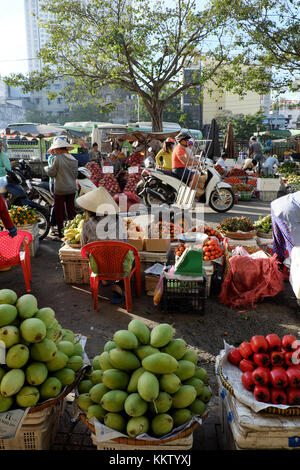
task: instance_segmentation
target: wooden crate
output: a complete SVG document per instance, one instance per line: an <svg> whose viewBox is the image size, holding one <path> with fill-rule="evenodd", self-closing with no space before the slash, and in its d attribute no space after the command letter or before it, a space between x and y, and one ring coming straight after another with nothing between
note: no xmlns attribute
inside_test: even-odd
<svg viewBox="0 0 300 470"><path fill-rule="evenodd" d="M83 284L90 284L89 275L89 262L87 258L83 258L81 254L81 250L64 245L59 251L59 256L61 263L63 271L64 279L66 283Z"/></svg>

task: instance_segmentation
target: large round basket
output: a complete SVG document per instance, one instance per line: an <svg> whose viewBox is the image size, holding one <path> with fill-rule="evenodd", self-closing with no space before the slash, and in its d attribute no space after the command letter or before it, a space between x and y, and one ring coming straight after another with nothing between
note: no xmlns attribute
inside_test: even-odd
<svg viewBox="0 0 300 470"><path fill-rule="evenodd" d="M112 441L122 444L133 446L145 446L145 448L148 446L158 445L158 443L165 444L163 443L169 442L183 438L188 437L200 424L196 422L190 426L190 427L171 437L167 439L157 441L157 440L152 441L150 440L135 439L127 437L121 437L112 439ZM94 435L95 433L95 429L94 425L89 422L84 414L80 413L80 417L83 422ZM203 421L207 418L207 413L201 417Z"/></svg>
<svg viewBox="0 0 300 470"><path fill-rule="evenodd" d="M300 408L295 407L291 407L284 409L279 408L275 406L268 406L260 411L260 413L264 413L280 415L289 416L300 416ZM221 382L225 389L234 397L235 397L234 390L232 386L226 379L223 375L222 372L222 368L220 364L218 370Z"/></svg>
<svg viewBox="0 0 300 470"><path fill-rule="evenodd" d="M29 408L28 413L32 413L39 412L45 409L46 408L51 407L56 404L60 401L64 399L79 383L82 379L83 375L85 372L85 368L84 368L77 372L74 382L65 388L65 390L56 397L52 399L50 399L43 403L37 405L33 407Z"/></svg>
<svg viewBox="0 0 300 470"><path fill-rule="evenodd" d="M226 236L231 239L242 240L246 240L254 238L257 234L257 232L255 231L251 231L249 232L222 232L223 235Z"/></svg>
<svg viewBox="0 0 300 470"><path fill-rule="evenodd" d="M271 240L272 240L273 236L273 235L272 231L268 233L264 233L264 232L257 231L257 236L261 238L265 238Z"/></svg>

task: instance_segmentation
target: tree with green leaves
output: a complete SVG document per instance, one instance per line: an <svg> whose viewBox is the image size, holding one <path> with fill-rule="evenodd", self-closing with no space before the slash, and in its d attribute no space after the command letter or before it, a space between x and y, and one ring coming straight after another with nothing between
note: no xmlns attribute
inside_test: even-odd
<svg viewBox="0 0 300 470"><path fill-rule="evenodd" d="M6 83L23 87L24 91L38 91L45 88L49 83L62 79L66 80L67 86L60 92L68 101L80 104L88 99L98 100L101 89L107 86L125 89L140 96L151 118L153 131L162 131L163 111L168 104L188 90L188 92L214 79L219 69L225 65L230 49L225 47L222 41L229 14L220 15L213 1L203 8L198 0L154 0L150 2L145 0L90 0L86 3L79 0L45 0L40 8L53 14L55 18L45 23L39 22L49 35L49 40L39 53L43 66L42 70L25 75L17 74L5 78ZM201 62L201 57L205 57L205 64L199 75L199 67L188 81L182 80L183 70ZM260 80L256 77L255 87L266 86L266 80ZM250 82L243 86L253 87Z"/></svg>
<svg viewBox="0 0 300 470"><path fill-rule="evenodd" d="M255 81L255 74L259 75L258 70L263 66L273 72L272 81L272 88L280 93L284 90L290 90L295 91L300 89L300 4L299 0L212 0L220 15L230 18L226 26L227 33L231 40L231 46L234 52L230 59L231 65L226 74L227 83L231 83L231 89L239 90L243 85L240 81L241 74L251 73Z"/></svg>
<svg viewBox="0 0 300 470"><path fill-rule="evenodd" d="M216 118L220 131L224 134L226 134L227 127L229 122L231 122L233 130L234 136L235 141L248 141L253 134L257 132L257 127L258 125L261 132L267 130L267 126L263 125L263 121L265 117L263 111L259 111L253 115L249 114L241 116L235 116L221 115Z"/></svg>

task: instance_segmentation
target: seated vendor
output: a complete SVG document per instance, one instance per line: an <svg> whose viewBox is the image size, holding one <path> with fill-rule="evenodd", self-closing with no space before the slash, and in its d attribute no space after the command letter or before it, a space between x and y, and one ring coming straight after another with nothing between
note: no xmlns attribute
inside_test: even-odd
<svg viewBox="0 0 300 470"><path fill-rule="evenodd" d="M246 158L245 160L242 168L243 170L247 170L254 171L255 168L257 164L257 161L254 159L250 158Z"/></svg>
<svg viewBox="0 0 300 470"><path fill-rule="evenodd" d="M273 230L273 254L277 255L279 261L283 263L286 257L291 255L291 251L294 246L300 246L300 191L298 191L281 197L271 202L272 232Z"/></svg>
<svg viewBox="0 0 300 470"><path fill-rule="evenodd" d="M127 233L125 225L122 219L119 218L119 207L105 188L101 187L89 192L77 198L76 203L85 210L85 220L82 227L81 236L81 245L83 246L94 241L105 240L115 240L127 242ZM112 300L113 303L117 303L124 300L124 296L123 281L113 282L113 289L114 297ZM106 281L102 281L103 285L110 285L112 284Z"/></svg>

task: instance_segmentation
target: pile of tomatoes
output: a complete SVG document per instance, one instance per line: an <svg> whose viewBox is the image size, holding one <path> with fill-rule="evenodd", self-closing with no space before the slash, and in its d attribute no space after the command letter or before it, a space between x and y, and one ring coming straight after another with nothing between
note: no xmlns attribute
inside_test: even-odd
<svg viewBox="0 0 300 470"><path fill-rule="evenodd" d="M174 250L176 256L177 255L179 258L185 250L186 249L186 245L184 243L180 243L182 244L177 245Z"/></svg>
<svg viewBox="0 0 300 470"><path fill-rule="evenodd" d="M188 231L191 232L195 232L199 231L204 233L206 234L210 237L216 237L221 242L223 241L223 237L220 232L213 228L208 226L203 227L203 226L201 227L193 227Z"/></svg>
<svg viewBox="0 0 300 470"><path fill-rule="evenodd" d="M203 246L203 259L204 261L208 261L216 259L220 257L224 254L224 250L221 247L218 241L218 240L209 237L204 243Z"/></svg>
<svg viewBox="0 0 300 470"><path fill-rule="evenodd" d="M270 334L266 336L254 335L249 341L245 341L240 344L238 348L232 348L228 354L229 362L239 368L242 372L241 381L246 390L253 392L254 396L257 401L275 404L300 405L300 347L299 342L294 335L288 334L281 338L276 334Z"/></svg>
<svg viewBox="0 0 300 470"><path fill-rule="evenodd" d="M175 241L181 233L184 233L184 229L181 225L175 224L171 222L169 223L160 221L153 227L152 232L152 237L155 238L169 238L172 240L170 241Z"/></svg>

